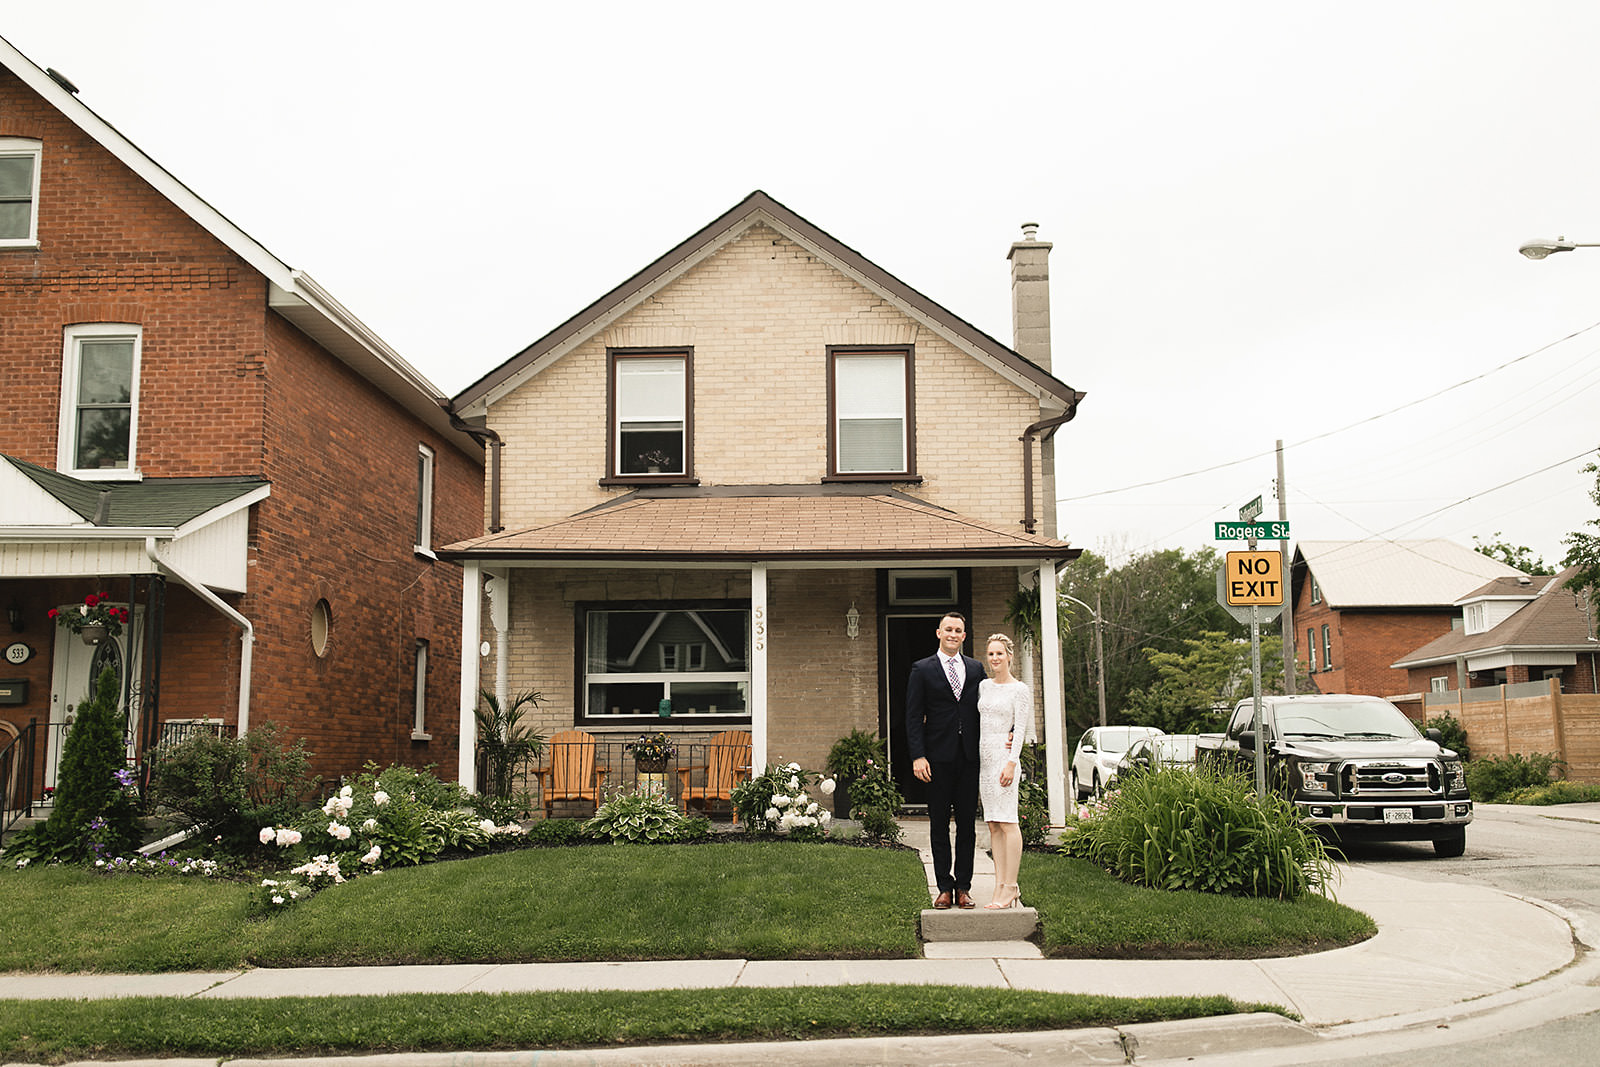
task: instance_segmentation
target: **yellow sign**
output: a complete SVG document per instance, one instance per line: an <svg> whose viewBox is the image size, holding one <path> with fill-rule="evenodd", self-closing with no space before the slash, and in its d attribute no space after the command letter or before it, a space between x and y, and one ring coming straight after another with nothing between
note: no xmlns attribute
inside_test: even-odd
<svg viewBox="0 0 1600 1067"><path fill-rule="evenodd" d="M1227 606L1277 606L1284 604L1284 587L1282 577L1282 555L1280 551L1233 551L1225 554L1224 587Z"/></svg>

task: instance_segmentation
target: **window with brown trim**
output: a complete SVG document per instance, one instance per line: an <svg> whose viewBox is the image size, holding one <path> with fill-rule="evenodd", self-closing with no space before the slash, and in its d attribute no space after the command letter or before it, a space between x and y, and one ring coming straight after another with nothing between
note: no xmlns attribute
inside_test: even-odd
<svg viewBox="0 0 1600 1067"><path fill-rule="evenodd" d="M603 481L659 481L679 483L692 479L692 358L689 350L609 350L607 476Z"/></svg>
<svg viewBox="0 0 1600 1067"><path fill-rule="evenodd" d="M911 348L866 349L829 347L828 354L829 479L907 479L915 476L913 380L913 352Z"/></svg>

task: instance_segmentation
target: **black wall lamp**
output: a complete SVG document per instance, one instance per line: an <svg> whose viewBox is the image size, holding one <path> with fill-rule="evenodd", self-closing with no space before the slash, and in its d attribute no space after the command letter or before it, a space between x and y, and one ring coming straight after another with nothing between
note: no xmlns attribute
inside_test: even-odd
<svg viewBox="0 0 1600 1067"><path fill-rule="evenodd" d="M22 633L25 628L25 619L21 605L13 598L8 607L8 619L14 633Z"/></svg>

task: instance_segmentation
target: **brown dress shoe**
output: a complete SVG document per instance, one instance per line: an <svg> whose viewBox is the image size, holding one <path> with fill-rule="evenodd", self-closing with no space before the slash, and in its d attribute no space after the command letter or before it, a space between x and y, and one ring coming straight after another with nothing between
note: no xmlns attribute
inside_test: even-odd
<svg viewBox="0 0 1600 1067"><path fill-rule="evenodd" d="M933 908L940 910L946 910L951 907L952 899L952 895L950 891L943 891L933 900Z"/></svg>
<svg viewBox="0 0 1600 1067"><path fill-rule="evenodd" d="M964 890L957 890L955 897L957 907L961 909L971 909L975 907L975 903L968 892Z"/></svg>

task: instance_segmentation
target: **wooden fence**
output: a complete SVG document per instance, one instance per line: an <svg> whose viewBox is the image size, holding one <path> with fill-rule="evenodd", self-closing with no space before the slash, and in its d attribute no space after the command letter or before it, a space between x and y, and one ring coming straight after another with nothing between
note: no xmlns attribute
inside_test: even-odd
<svg viewBox="0 0 1600 1067"><path fill-rule="evenodd" d="M1573 782L1600 783L1600 694L1563 693L1558 678L1543 682L1426 694L1425 716L1450 715L1462 721L1473 757L1542 753L1553 754L1566 764L1566 777Z"/></svg>

